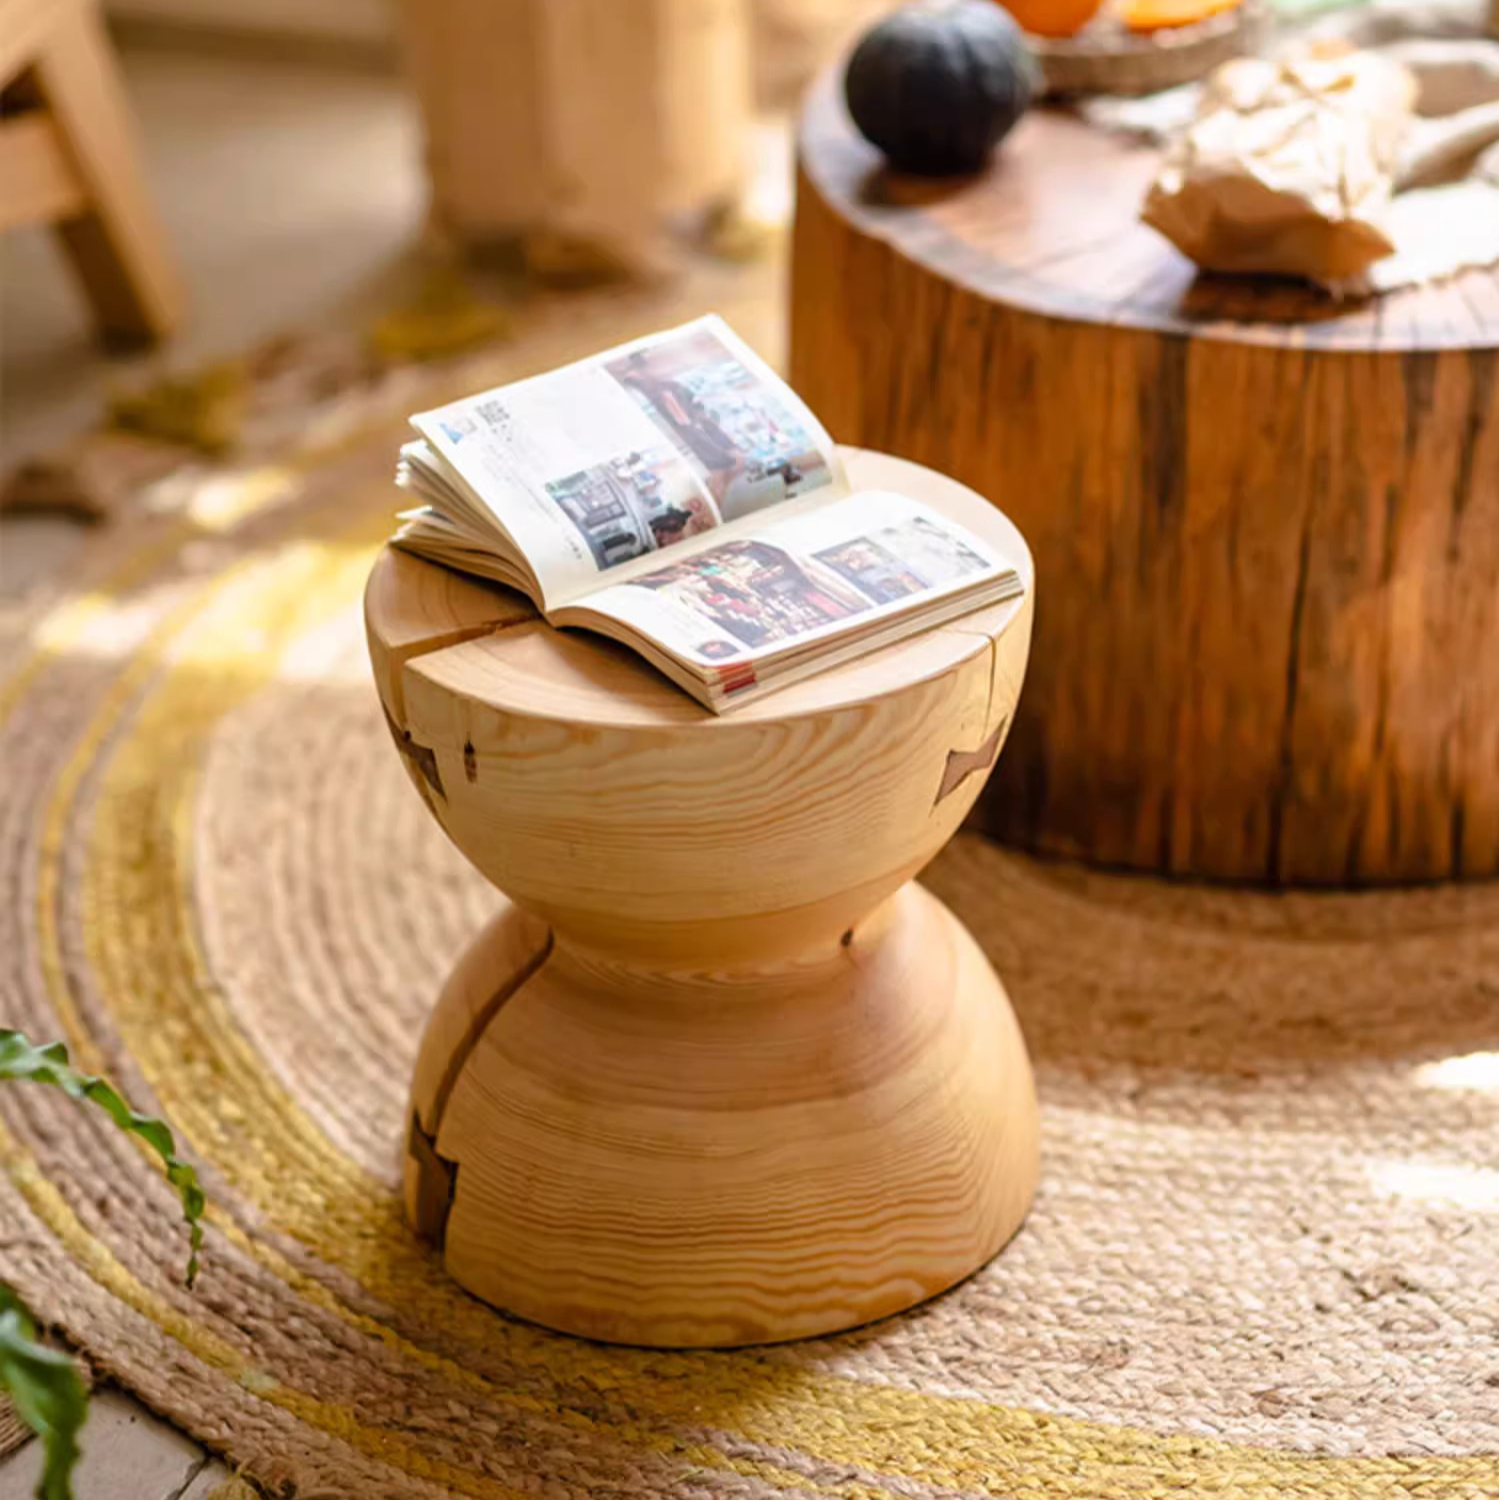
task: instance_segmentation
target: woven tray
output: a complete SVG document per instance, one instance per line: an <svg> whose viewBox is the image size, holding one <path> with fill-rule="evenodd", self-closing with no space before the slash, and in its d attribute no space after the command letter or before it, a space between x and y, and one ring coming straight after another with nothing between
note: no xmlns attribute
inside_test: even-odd
<svg viewBox="0 0 1499 1500"><path fill-rule="evenodd" d="M1151 93L1198 79L1219 65L1257 49L1268 18L1264 0L1245 0L1237 7L1188 26L1169 28L1143 35L1130 32L1107 10L1075 36L1063 39L1029 38L1041 69L1045 92L1051 95L1094 93L1135 95Z"/></svg>

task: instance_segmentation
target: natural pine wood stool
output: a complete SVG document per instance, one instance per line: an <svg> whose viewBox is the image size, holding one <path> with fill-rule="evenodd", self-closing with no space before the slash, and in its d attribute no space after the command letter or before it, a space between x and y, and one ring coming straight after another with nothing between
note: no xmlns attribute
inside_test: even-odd
<svg viewBox="0 0 1499 1500"><path fill-rule="evenodd" d="M183 295L144 181L131 111L116 60L95 0L0 0L0 230L37 223L54 224L84 287L102 333L125 339L160 339L171 333L181 315Z"/></svg>
<svg viewBox="0 0 1499 1500"><path fill-rule="evenodd" d="M850 451L854 482L925 498L998 546L1027 578L1027 594L715 718L626 650L591 635L553 631L519 597L387 548L366 591L366 622L377 687L412 781L455 844L512 900L460 959L430 1018L414 1076L406 1177L406 1206L419 1232L441 1243L449 1272L482 1298L552 1328L614 1341L655 1345L728 1345L824 1334L902 1310L952 1285L996 1254L1025 1216L1037 1178L1037 1114L1027 1053L1001 984L964 927L912 879L960 825L1000 751L1021 687L1033 618L1030 555L1011 523L976 494L915 464Z"/></svg>

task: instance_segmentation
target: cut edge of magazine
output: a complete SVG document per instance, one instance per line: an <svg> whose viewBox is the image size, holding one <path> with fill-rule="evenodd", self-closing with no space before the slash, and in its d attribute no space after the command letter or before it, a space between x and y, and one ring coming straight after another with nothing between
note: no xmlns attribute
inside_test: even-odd
<svg viewBox="0 0 1499 1500"><path fill-rule="evenodd" d="M726 666L708 678L694 671L638 632L622 633L605 617L591 629L628 647L715 715L772 692L850 664L865 661L881 651L965 618L976 610L1016 600L1025 594L1024 580L1017 574L1010 574L981 599L964 596L953 596L944 607L925 612L905 612L889 617L878 631L853 635L832 649L804 654L797 660L781 663L774 672L761 673L753 659Z"/></svg>

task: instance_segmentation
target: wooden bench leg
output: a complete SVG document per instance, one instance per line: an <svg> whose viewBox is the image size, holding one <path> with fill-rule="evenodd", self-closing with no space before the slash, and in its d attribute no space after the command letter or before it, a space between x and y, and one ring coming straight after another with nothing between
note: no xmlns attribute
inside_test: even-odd
<svg viewBox="0 0 1499 1500"><path fill-rule="evenodd" d="M84 214L56 225L95 311L102 332L125 338L164 338L175 328L182 309L183 294L143 177L137 132L113 52L94 4L70 6L71 13L58 19L32 66L36 83L76 168L87 206Z"/></svg>

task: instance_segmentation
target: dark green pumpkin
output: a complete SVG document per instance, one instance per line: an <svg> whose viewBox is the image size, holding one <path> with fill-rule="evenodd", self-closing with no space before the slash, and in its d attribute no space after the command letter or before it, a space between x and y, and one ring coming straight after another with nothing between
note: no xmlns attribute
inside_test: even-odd
<svg viewBox="0 0 1499 1500"><path fill-rule="evenodd" d="M900 170L930 175L976 171L1028 107L1034 94L1035 66L1016 23L994 0L919 0L882 20L865 35L848 61L844 91L851 116L862 134Z"/></svg>

